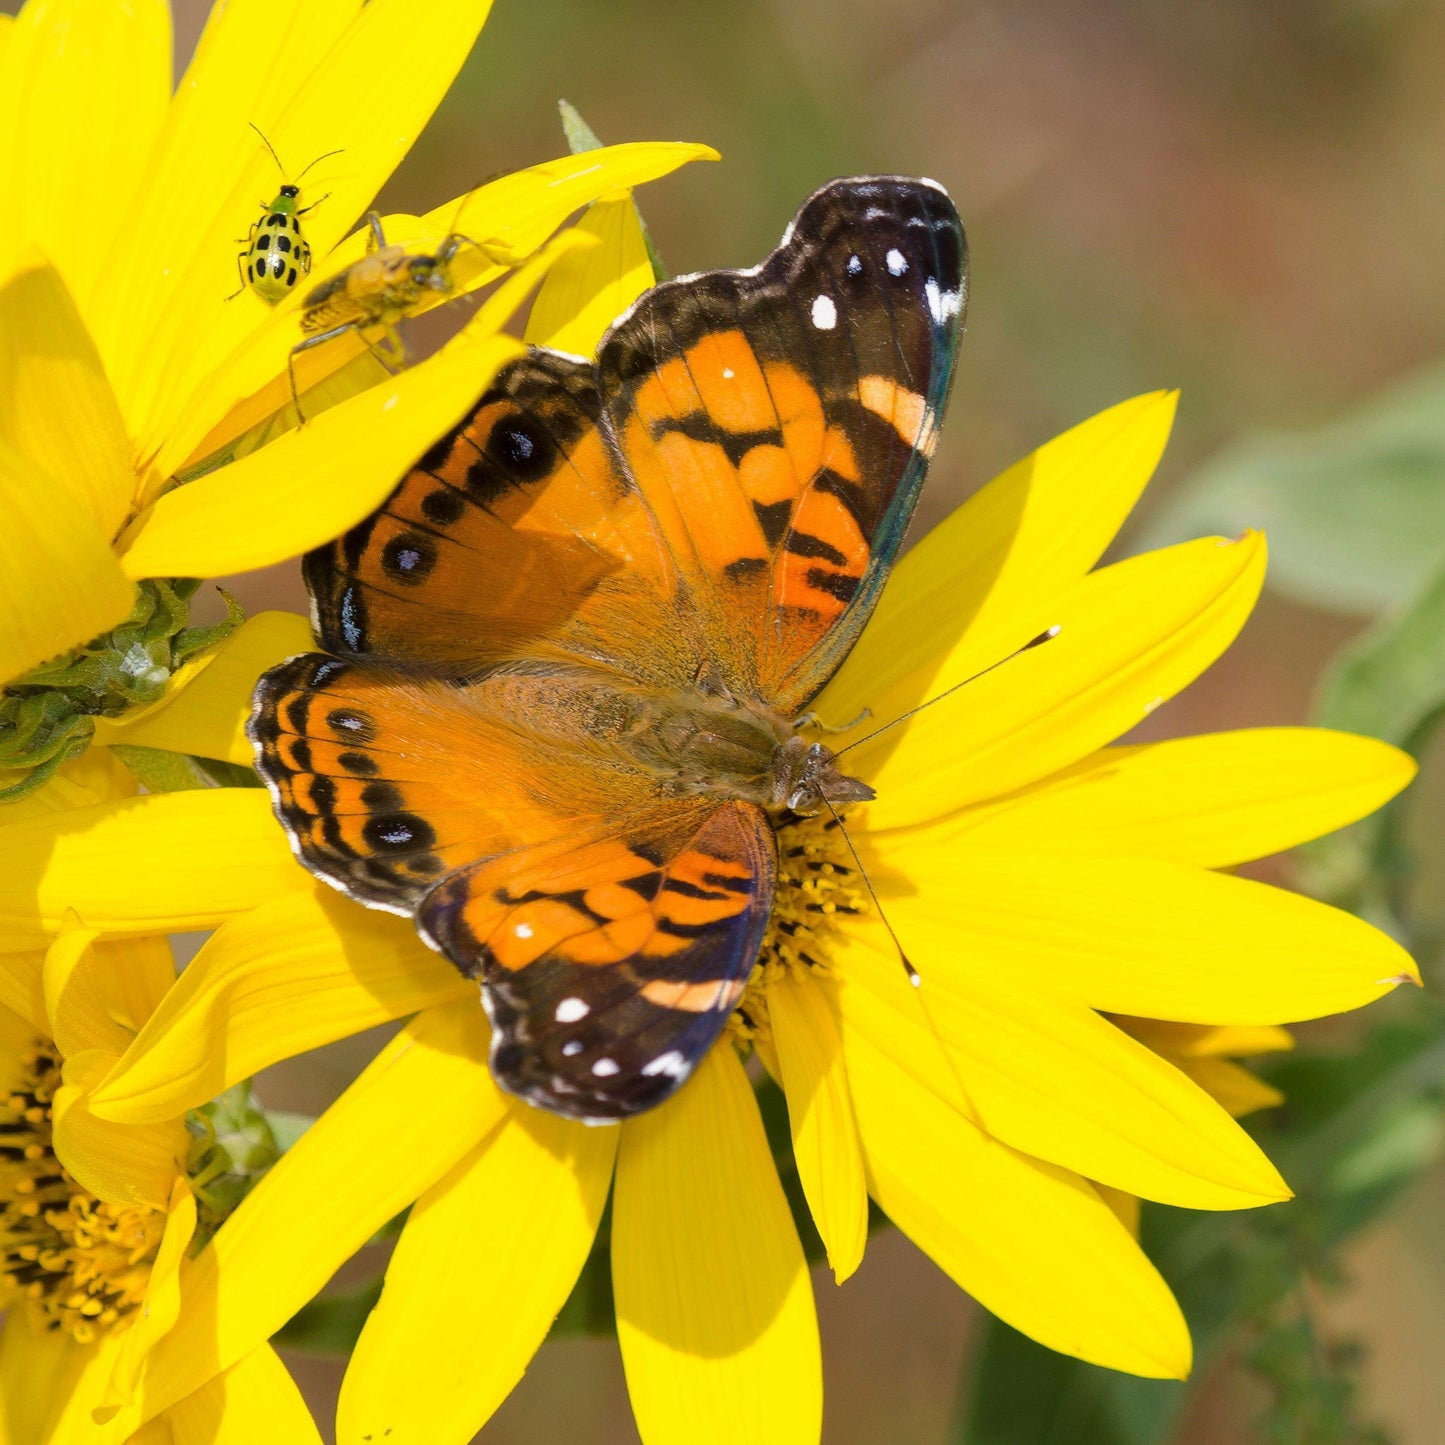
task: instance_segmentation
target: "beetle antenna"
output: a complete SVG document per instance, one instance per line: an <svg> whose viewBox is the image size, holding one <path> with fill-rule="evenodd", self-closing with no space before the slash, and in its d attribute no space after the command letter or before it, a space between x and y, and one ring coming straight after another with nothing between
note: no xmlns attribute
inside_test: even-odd
<svg viewBox="0 0 1445 1445"><path fill-rule="evenodd" d="M286 170L274 148L265 135L254 122L247 122L260 138L275 162L284 180L286 174Z"/></svg>
<svg viewBox="0 0 1445 1445"><path fill-rule="evenodd" d="M297 185L311 169L324 160L340 154L344 153L342 149L338 148L330 152L325 153L312 160L294 180Z"/></svg>

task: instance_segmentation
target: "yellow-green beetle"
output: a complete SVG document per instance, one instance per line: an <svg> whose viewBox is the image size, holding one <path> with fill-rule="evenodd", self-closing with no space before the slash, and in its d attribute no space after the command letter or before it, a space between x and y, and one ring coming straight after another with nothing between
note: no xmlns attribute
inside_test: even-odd
<svg viewBox="0 0 1445 1445"><path fill-rule="evenodd" d="M283 183L272 201L262 203L262 215L251 227L237 260L242 285L235 295L249 287L269 304L274 305L285 299L311 268L311 252L298 219L326 199L325 194L308 206L300 207L300 181L308 171L321 161L338 154L339 149L314 159L294 182ZM271 144L259 128L251 124L284 176L285 169Z"/></svg>

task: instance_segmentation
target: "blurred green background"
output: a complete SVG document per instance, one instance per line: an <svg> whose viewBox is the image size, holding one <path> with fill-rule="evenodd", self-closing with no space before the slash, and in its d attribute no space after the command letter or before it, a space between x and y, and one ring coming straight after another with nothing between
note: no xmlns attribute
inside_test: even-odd
<svg viewBox="0 0 1445 1445"><path fill-rule="evenodd" d="M715 144L723 164L695 166L638 194L662 254L674 272L758 261L808 192L834 175L879 171L933 175L955 195L973 243L973 293L957 388L920 521L924 527L1013 459L1099 408L1161 385L1184 390L1176 438L1122 551L1209 531L1266 525L1273 545L1272 587L1236 648L1202 682L1150 719L1149 735L1329 717L1424 748L1445 690L1445 589L1430 586L1445 554L1445 5L1428 0L1038 0L1028 5L936 0L499 0L479 47L429 130L380 200L381 210L424 210L488 177L564 151L554 103L566 96L605 140L686 139ZM1284 1076L1295 1103L1265 1130L1304 1197L1292 1221L1147 1223L1178 1270L1239 1280L1192 1390L1132 1386L1083 1367L1055 1366L1001 1333L895 1232L881 1236L846 1289L817 1277L827 1376L827 1445L1103 1445L1367 1442L1379 1424L1401 1445L1438 1445L1445 1433L1445 1176L1440 1170L1439 1025L1428 1000L1413 992L1358 1020L1301 1031L1302 1044L1330 1058ZM1440 781L1433 765L1398 825L1265 870L1386 919L1418 946L1429 974L1441 915ZM550 1343L481 1439L488 1445L635 1443L615 1342L572 1338ZM361 1049L354 1045L276 1070L259 1085L268 1105L314 1112L350 1078ZM241 581L248 606L305 605L294 567ZM334 1361L290 1356L324 1420L341 1374ZM177 53L190 52L207 6L180 0ZM1184 1299L1206 1334L1220 1308L1183 1282ZM970 1368L987 1348L988 1371L970 1407ZM1373 625L1344 670L1330 659ZM1366 1149L1345 1186L1338 1160ZM445 0L416 0L417 24Z"/></svg>

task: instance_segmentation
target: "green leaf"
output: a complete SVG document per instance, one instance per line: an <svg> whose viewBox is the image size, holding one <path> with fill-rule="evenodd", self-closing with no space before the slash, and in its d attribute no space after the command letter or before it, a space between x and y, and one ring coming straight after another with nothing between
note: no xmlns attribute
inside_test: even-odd
<svg viewBox="0 0 1445 1445"><path fill-rule="evenodd" d="M1337 656L1324 679L1314 719L1324 726L1371 735L1405 747L1445 705L1445 572L1444 568L1429 579L1422 591L1399 613L1376 626Z"/></svg>
<svg viewBox="0 0 1445 1445"><path fill-rule="evenodd" d="M1371 614L1405 604L1445 562L1445 368L1439 366L1388 391L1344 419L1306 435L1264 437L1240 443L1205 466L1183 490L1156 512L1137 540L1142 546L1157 547L1195 536L1263 528L1270 543L1269 586L1280 592L1316 606Z"/></svg>
<svg viewBox="0 0 1445 1445"><path fill-rule="evenodd" d="M1338 654L1323 679L1312 720L1324 726L1375 736L1422 757L1445 711L1445 572L1443 568L1403 610L1383 621ZM1422 940L1409 929L1408 887L1417 869L1406 839L1405 818L1416 794L1410 789L1355 826L1305 846L1298 853L1300 876L1312 893L1371 918L1417 949Z"/></svg>

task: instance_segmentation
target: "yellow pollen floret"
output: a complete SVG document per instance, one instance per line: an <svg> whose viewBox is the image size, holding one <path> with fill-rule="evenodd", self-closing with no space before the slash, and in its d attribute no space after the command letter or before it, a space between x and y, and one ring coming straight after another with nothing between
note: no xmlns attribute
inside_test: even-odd
<svg viewBox="0 0 1445 1445"><path fill-rule="evenodd" d="M60 1059L49 1041L38 1041L24 1061L21 1077L0 1101L0 1294L14 1293L34 1303L51 1329L64 1329L79 1343L88 1343L133 1312L142 1303L165 1226L165 1211L145 1206L116 1206L100 1200L81 1187L54 1157L51 1134L51 1101L61 1081Z"/></svg>
<svg viewBox="0 0 1445 1445"><path fill-rule="evenodd" d="M745 991L728 1025L737 1044L759 1036L770 1037L766 995L769 984L789 972L827 970L830 947L841 918L864 914L872 907L836 818L826 815L798 817L777 825L778 873L774 902L766 936Z"/></svg>

